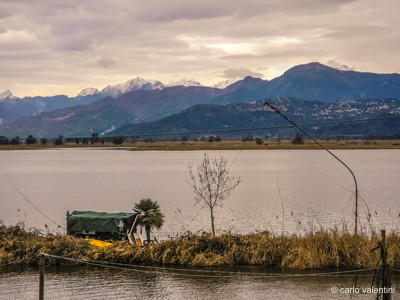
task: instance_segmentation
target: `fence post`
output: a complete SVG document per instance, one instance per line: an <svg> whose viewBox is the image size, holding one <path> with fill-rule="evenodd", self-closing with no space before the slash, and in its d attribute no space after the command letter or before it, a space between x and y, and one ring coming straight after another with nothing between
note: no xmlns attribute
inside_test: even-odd
<svg viewBox="0 0 400 300"><path fill-rule="evenodd" d="M39 254L39 300L44 300L44 267L45 255L43 254Z"/></svg>
<svg viewBox="0 0 400 300"><path fill-rule="evenodd" d="M381 270L381 277L382 299L384 300L391 300L391 280L390 267L387 262L387 258L386 237L386 232L385 230L381 230L381 248L380 246L381 254L381 263L382 261Z"/></svg>

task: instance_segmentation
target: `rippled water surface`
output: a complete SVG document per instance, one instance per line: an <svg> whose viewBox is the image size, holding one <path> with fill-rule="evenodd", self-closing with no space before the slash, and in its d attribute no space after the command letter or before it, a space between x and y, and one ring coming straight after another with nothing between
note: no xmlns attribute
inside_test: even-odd
<svg viewBox="0 0 400 300"><path fill-rule="evenodd" d="M145 152L73 149L22 151L0 151L0 190L0 219L9 224L24 222L27 228L33 227L45 230L45 223L51 232L60 232L56 225L44 217L25 200L21 193L54 221L64 226L66 210L131 211L135 202L148 197L159 202L166 219L162 230L154 233L161 239L187 231L209 231L209 216L207 210L193 204L193 192L188 184L188 164L196 165L203 155L203 151L181 152ZM352 230L354 207L354 184L348 171L324 151L207 151L211 155L223 155L231 162L235 161L231 168L232 174L241 178L242 182L216 213L216 225L219 232L245 233L268 230L277 233L303 233L321 227L329 228L336 227ZM363 294L332 294L330 290L333 286L348 288L355 286L369 287L373 276L337 276L280 278L254 275L248 272L269 272L260 268L234 269L248 274L236 275L220 273L210 274L187 272L173 272L165 270L131 271L104 269L93 267L65 267L59 268L46 268L45 292L47 299L374 299L373 295ZM357 177L362 198L360 202L361 229L398 229L400 219L400 152L396 150L344 150L334 152L352 168ZM36 299L38 292L38 269L0 269L0 299Z"/></svg>
<svg viewBox="0 0 400 300"><path fill-rule="evenodd" d="M349 299L375 299L375 294L348 293L342 292L332 293L332 288L345 289L356 287L360 289L370 287L372 279L372 273L355 276L309 276L305 272L301 277L287 278L280 278L264 276L259 272L269 272L260 268L231 269L219 269L219 271L240 271L241 276L218 272L214 274L197 272L172 272L165 270L150 270L142 271L138 270L128 271L104 269L93 267L63 267L57 269L53 267L45 269L45 299L52 299L192 299ZM0 286L1 294L0 299L38 299L38 272L35 268L15 271L9 270L0 271ZM395 284L392 299L398 299L396 291L400 287ZM399 281L400 277L395 277L395 282Z"/></svg>

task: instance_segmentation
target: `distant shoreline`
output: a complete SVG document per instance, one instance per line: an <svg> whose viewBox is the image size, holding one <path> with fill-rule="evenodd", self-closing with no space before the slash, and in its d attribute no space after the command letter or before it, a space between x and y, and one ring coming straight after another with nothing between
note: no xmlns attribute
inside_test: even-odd
<svg viewBox="0 0 400 300"><path fill-rule="evenodd" d="M169 141L146 142L124 143L120 145L114 145L110 143L87 145L68 143L61 145L48 144L44 145L38 144L28 145L24 144L14 145L0 145L0 150L31 150L54 149L100 149L119 150L142 151L184 151L207 150L318 150L322 148L311 141L306 140L304 144L296 145L292 144L290 140L284 140L280 142L274 141L265 141L260 146L253 141L242 142L238 141L204 142L202 141L189 141L185 142L177 141L173 142ZM400 149L400 140L373 140L369 141L363 140L342 140L338 141L319 141L328 149L358 150L371 149Z"/></svg>

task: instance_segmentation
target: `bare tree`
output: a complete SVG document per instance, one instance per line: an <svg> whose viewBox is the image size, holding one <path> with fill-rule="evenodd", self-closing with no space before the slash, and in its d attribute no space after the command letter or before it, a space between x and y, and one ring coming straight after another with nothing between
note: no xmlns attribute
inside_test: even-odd
<svg viewBox="0 0 400 300"><path fill-rule="evenodd" d="M229 176L229 170L227 167L228 160L222 157L216 158L210 157L205 153L203 158L197 166L197 170L193 170L193 166L189 165L189 170L190 180L189 185L193 188L195 195L194 200L195 198L196 203L203 205L205 207L210 209L211 224L212 230L212 235L215 236L214 213L214 208L217 206L222 206L223 200L227 198L233 190L240 182L240 178L236 178L233 176Z"/></svg>

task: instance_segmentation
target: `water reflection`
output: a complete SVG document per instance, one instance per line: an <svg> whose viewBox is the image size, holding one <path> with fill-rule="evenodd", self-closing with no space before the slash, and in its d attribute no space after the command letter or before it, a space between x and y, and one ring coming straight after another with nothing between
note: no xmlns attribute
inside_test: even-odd
<svg viewBox="0 0 400 300"><path fill-rule="evenodd" d="M203 151L176 152L162 151L135 152L131 151L105 151L73 149L61 150L4 151L0 157L0 164L28 198L59 224L65 225L65 215L68 210L131 211L134 202L147 197L157 200L166 216L166 223L158 234L159 240L188 230L192 232L209 231L209 213L194 206L193 193L186 181L188 164L200 161ZM245 233L268 230L278 234L282 232L302 233L320 228L345 227L352 231L354 215L354 204L353 183L346 171L322 151L254 151L241 151L231 170L236 175L241 177L242 182L221 208L217 209L215 221L219 232ZM361 197L366 201L360 201L361 230L368 231L371 225L375 230L400 228L400 209L396 196L399 192L400 158L398 150L334 150L336 154L352 167L358 179ZM34 227L46 230L44 224L49 222L23 199L4 174L0 172L0 185L2 192L0 218L7 224L15 224L19 221L25 222L27 227ZM232 162L238 151L208 151L210 155L224 155ZM371 215L371 223L367 222L369 211ZM58 230L50 223L48 228Z"/></svg>
<svg viewBox="0 0 400 300"><path fill-rule="evenodd" d="M221 273L181 272L156 269L117 270L90 266L84 267L80 266L58 267L46 267L45 282L45 295L47 299L188 299L324 299L374 299L375 295L369 294L332 294L331 289L334 285L339 288L348 288L355 287L366 288L370 287L372 280L372 273L356 275L309 277L306 271L302 277L275 277L261 276L262 272L269 272L264 268L218 268L213 270L225 271L240 271L240 274ZM0 281L1 299L36 299L38 294L38 270L34 268L1 268L0 273ZM393 277L394 287L398 287L399 277ZM398 299L394 293L393 299Z"/></svg>
<svg viewBox="0 0 400 300"><path fill-rule="evenodd" d="M164 236L187 230L194 232L209 229L209 216L207 211L198 212L198 208L193 207L193 193L185 182L188 162L194 163L202 157L203 151L183 152L144 152L77 150L39 150L35 151L4 151L0 157L0 163L30 200L61 224L65 224L65 214L67 210L130 211L135 201L148 197L158 201L166 215L166 223L163 229ZM353 218L352 183L346 174L320 151L242 151L232 170L243 179L242 183L219 212L216 220L218 229L241 233L268 230L278 233L311 231L320 224L330 228L347 226L351 232ZM374 299L373 295L354 295L332 294L329 289L333 286L342 287L353 287L356 281L359 286L369 287L373 275L366 276L273 278L249 275L223 276L193 276L192 271L177 275L168 271L147 272L114 270L90 267L46 268L46 298L52 299L278 299ZM400 228L400 209L397 197L399 193L400 157L397 150L356 150L334 152L351 165L359 179L361 194L366 200L372 215L372 225L378 229L391 229ZM0 174L0 185L2 192L0 218L8 224L24 221L27 227L44 228L45 219L21 198L4 174ZM20 269L1 268L0 273L0 299L36 299L38 294L38 270L26 268ZM232 161L236 155L237 151L225 151L221 153ZM362 225L366 228L366 207L362 205ZM251 272L266 272L261 268L249 268ZM282 198L278 197L277 187L279 183ZM219 155L218 151L208 151L212 154ZM338 184L351 190L342 189Z"/></svg>

